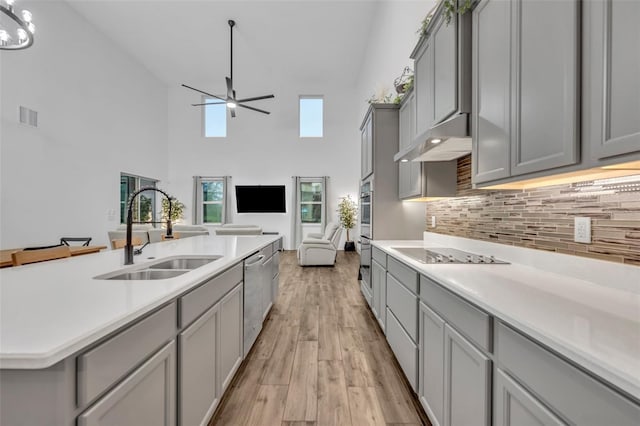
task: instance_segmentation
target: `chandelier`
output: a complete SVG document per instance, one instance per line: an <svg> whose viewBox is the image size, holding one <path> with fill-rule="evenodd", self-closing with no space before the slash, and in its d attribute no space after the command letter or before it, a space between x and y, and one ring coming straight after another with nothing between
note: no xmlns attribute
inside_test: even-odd
<svg viewBox="0 0 640 426"><path fill-rule="evenodd" d="M0 50L14 50L25 49L29 47L33 44L35 30L35 26L32 21L32 13L26 9L21 11L19 15L15 11L14 6L15 0L0 0L0 10L3 14L0 14Z"/></svg>

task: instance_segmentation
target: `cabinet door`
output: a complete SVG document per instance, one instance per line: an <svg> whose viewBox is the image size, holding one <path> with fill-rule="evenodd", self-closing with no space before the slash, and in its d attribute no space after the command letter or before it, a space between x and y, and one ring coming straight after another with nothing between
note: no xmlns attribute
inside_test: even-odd
<svg viewBox="0 0 640 426"><path fill-rule="evenodd" d="M578 122L579 44L579 0L556 1L531 1L517 0L512 3L512 21L515 31L512 35L512 124L513 128L511 153L512 159L511 176L546 170L562 166L574 164L578 161L579 135ZM539 25L544 21L544 31Z"/></svg>
<svg viewBox="0 0 640 426"><path fill-rule="evenodd" d="M434 87L434 99L433 103L434 107L434 123L438 123L444 120L457 111L457 29L458 19L457 14L453 14L448 25L442 13L438 18L434 31L431 36L433 49Z"/></svg>
<svg viewBox="0 0 640 426"><path fill-rule="evenodd" d="M386 271L379 263L372 259L372 265L371 270L372 272L371 277L373 289L373 294L372 311L383 329L384 330L386 303Z"/></svg>
<svg viewBox="0 0 640 426"><path fill-rule="evenodd" d="M422 51L415 59L414 91L416 99L415 104L416 135L420 135L429 129L434 124L434 68L432 39L425 40L425 46Z"/></svg>
<svg viewBox="0 0 640 426"><path fill-rule="evenodd" d="M509 176L510 170L510 76L511 2L500 0L484 0L473 10L473 43L472 48L473 88L474 92L472 121L473 141L472 149L473 177L475 183L484 182Z"/></svg>
<svg viewBox="0 0 640 426"><path fill-rule="evenodd" d="M445 426L490 425L491 387L491 360L477 349L467 340L445 323L445 347L444 354L445 360L444 397L444 422Z"/></svg>
<svg viewBox="0 0 640 426"><path fill-rule="evenodd" d="M445 324L443 320L423 303L420 303L420 317L419 326L420 330L419 359L419 399L434 426L443 425L444 395L444 334Z"/></svg>
<svg viewBox="0 0 640 426"><path fill-rule="evenodd" d="M262 293L262 309L263 313L262 316L263 320L267 316L272 305L272 270L273 256L265 262L263 267L261 287Z"/></svg>
<svg viewBox="0 0 640 426"><path fill-rule="evenodd" d="M422 180L423 166L422 162L413 161L408 163L409 164L409 168L408 185L407 183L408 190L407 197L417 197L421 195L422 191Z"/></svg>
<svg viewBox="0 0 640 426"><path fill-rule="evenodd" d="M411 162L400 162L398 165L398 198L401 199L408 198L409 194L411 167Z"/></svg>
<svg viewBox="0 0 640 426"><path fill-rule="evenodd" d="M373 116L374 112L371 112L364 127L363 127L361 135L361 178L364 179L372 173L373 169Z"/></svg>
<svg viewBox="0 0 640 426"><path fill-rule="evenodd" d="M179 385L180 425L198 425L205 424L213 413L219 401L220 395L217 391L217 367L219 316L219 304L216 304L179 335L180 366Z"/></svg>
<svg viewBox="0 0 640 426"><path fill-rule="evenodd" d="M176 355L175 342L173 341L166 345L141 366L87 410L79 416L77 422L78 426L106 426L129 425L162 425L166 426L175 425L176 421L175 400Z"/></svg>
<svg viewBox="0 0 640 426"><path fill-rule="evenodd" d="M589 99L586 124L591 150L591 155L594 160L640 151L640 86L637 79L640 74L640 27L637 22L640 17L640 2L631 0L618 1L602 0L596 0L583 3L588 20L585 24L587 29L585 34L588 51L585 55L588 78L585 85L586 94Z"/></svg>
<svg viewBox="0 0 640 426"><path fill-rule="evenodd" d="M494 397L495 411L494 415L495 421L494 426L515 426L564 425L564 423L546 408L533 396L513 380L504 372L497 367L495 375L495 382Z"/></svg>
<svg viewBox="0 0 640 426"><path fill-rule="evenodd" d="M241 283L222 299L220 303L219 340L219 362L220 369L217 375L220 382L218 388L218 394L222 395L224 391L228 386L243 358L243 285Z"/></svg>

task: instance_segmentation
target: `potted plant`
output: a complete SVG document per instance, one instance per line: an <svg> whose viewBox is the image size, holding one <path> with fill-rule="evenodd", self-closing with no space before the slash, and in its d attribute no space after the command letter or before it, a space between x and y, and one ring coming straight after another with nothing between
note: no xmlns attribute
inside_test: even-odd
<svg viewBox="0 0 640 426"><path fill-rule="evenodd" d="M170 219L172 223L175 223L183 218L184 213L185 205L175 198L173 196L171 199L172 205L171 218L168 217L169 205L168 200L165 198L162 199L162 221L167 221L165 220Z"/></svg>
<svg viewBox="0 0 640 426"><path fill-rule="evenodd" d="M342 197L340 202L338 205L339 220L341 225L346 229L346 240L344 248L345 251L355 251L355 243L350 240L349 230L355 226L357 213L357 204L348 194L346 197Z"/></svg>

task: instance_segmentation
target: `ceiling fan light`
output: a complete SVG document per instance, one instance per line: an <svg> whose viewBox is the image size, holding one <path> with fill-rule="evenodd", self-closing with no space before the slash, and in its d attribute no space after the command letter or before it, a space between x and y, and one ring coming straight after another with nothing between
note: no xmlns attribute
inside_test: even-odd
<svg viewBox="0 0 640 426"><path fill-rule="evenodd" d="M232 101L228 101L226 105L228 105L226 106L233 109L237 107L237 104L236 103Z"/></svg>

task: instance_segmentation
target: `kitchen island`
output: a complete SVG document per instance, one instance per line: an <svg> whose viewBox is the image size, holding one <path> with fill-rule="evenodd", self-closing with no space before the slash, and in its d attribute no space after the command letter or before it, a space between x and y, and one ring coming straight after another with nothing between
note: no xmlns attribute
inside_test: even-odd
<svg viewBox="0 0 640 426"><path fill-rule="evenodd" d="M640 417L640 267L619 264L434 234L426 233L423 241L373 241L371 298L363 291L379 321L397 358L433 423L438 424L474 419L475 424L519 424L534 419L545 424L563 423L592 424L636 424ZM439 263L427 264L407 255L403 247L432 249L451 248L506 260L511 264L447 264L446 257ZM515 406L527 408L518 412Z"/></svg>
<svg viewBox="0 0 640 426"><path fill-rule="evenodd" d="M209 416L242 359L243 261L256 253L266 253L259 258L276 256L281 246L280 236L202 236L148 245L135 260L135 265L124 267L122 250L113 251L0 270L0 424L55 424L59 425L104 424L109 415L126 416L132 414L156 424L181 424L175 410L186 379L197 380L198 371L190 375L184 360L195 366L209 353L213 359L203 360L215 367L212 394L216 401L204 401ZM165 257L220 256L216 260L173 278L150 280L95 279L115 271L137 269ZM144 404L139 405L136 413L131 412L138 403L127 400L128 396L135 397L137 387L145 396L149 408L161 406L162 410L146 409ZM270 268L268 281L274 277ZM223 339L233 339L232 345Z"/></svg>

